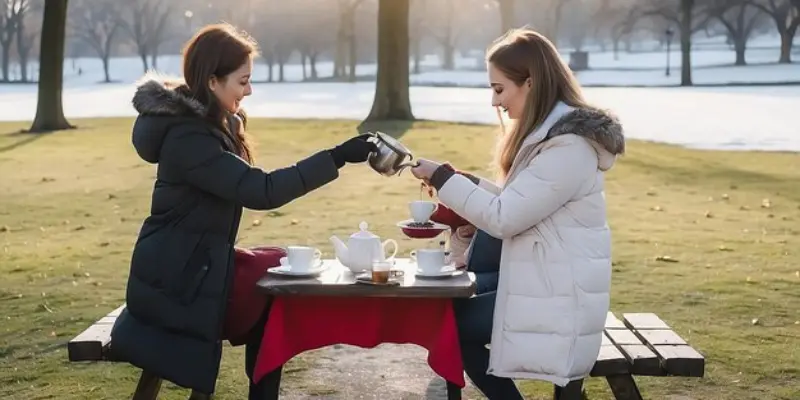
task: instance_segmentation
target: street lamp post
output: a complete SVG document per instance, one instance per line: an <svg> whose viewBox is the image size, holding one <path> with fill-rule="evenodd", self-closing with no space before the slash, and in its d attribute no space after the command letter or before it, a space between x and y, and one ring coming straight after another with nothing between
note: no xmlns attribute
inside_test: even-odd
<svg viewBox="0 0 800 400"><path fill-rule="evenodd" d="M671 28L667 28L665 32L666 38L666 69L665 74L666 76L670 76L670 50L671 40L674 33L674 32Z"/></svg>

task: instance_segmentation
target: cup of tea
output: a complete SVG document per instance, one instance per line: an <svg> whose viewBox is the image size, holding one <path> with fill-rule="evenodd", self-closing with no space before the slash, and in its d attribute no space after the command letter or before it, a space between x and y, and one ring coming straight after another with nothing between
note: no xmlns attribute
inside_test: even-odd
<svg viewBox="0 0 800 400"><path fill-rule="evenodd" d="M418 200L409 203L409 209L412 219L417 223L423 223L429 221L431 216L437 208L437 203L432 201Z"/></svg>
<svg viewBox="0 0 800 400"><path fill-rule="evenodd" d="M306 272L318 267L321 263L321 251L315 248L306 246L287 246L287 256L281 259L281 264L286 264L290 267L292 271L302 272Z"/></svg>
<svg viewBox="0 0 800 400"><path fill-rule="evenodd" d="M450 265L449 255L447 251L443 249L418 249L410 252L410 257L417 265L419 270L424 274L433 274L441 272L443 268L444 268Z"/></svg>
<svg viewBox="0 0 800 400"><path fill-rule="evenodd" d="M388 283L391 273L391 268L393 264L388 261L376 261L372 263L371 273L371 277L373 282L378 283Z"/></svg>

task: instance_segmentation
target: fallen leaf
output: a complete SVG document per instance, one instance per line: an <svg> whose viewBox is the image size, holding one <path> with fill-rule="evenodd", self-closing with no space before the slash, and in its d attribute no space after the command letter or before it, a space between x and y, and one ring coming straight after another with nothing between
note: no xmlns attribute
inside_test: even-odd
<svg viewBox="0 0 800 400"><path fill-rule="evenodd" d="M654 259L657 261L666 262L676 263L679 261L678 260L671 257L671 256L666 255L664 256L658 256Z"/></svg>
<svg viewBox="0 0 800 400"><path fill-rule="evenodd" d="M658 212L663 211L663 208L660 206L654 206L649 210L653 211L657 211Z"/></svg>
<svg viewBox="0 0 800 400"><path fill-rule="evenodd" d="M741 205L739 209L743 211L751 210L749 209L751 208L745 205Z"/></svg>
<svg viewBox="0 0 800 400"><path fill-rule="evenodd" d="M252 226L260 226L262 221L257 219L252 221Z"/></svg>
<svg viewBox="0 0 800 400"><path fill-rule="evenodd" d="M113 194L110 194L110 192L107 196L108 199L113 199L117 198L117 196Z"/></svg>
<svg viewBox="0 0 800 400"><path fill-rule="evenodd" d="M762 200L761 205L762 208L770 208L771 206L771 201L767 198L766 198Z"/></svg>
<svg viewBox="0 0 800 400"><path fill-rule="evenodd" d="M649 196L656 196L657 194L656 190L652 188L645 193Z"/></svg>
<svg viewBox="0 0 800 400"><path fill-rule="evenodd" d="M82 225L79 225L72 230L76 231L80 231L86 229L86 227Z"/></svg>
<svg viewBox="0 0 800 400"><path fill-rule="evenodd" d="M3 225L4 226L0 226L0 232L10 232L10 227Z"/></svg>
<svg viewBox="0 0 800 400"><path fill-rule="evenodd" d="M106 247L110 245L110 243L108 242L102 242L98 245L101 247Z"/></svg>
<svg viewBox="0 0 800 400"><path fill-rule="evenodd" d="M714 216L711 211L706 211L704 215L707 218L713 218Z"/></svg>
<svg viewBox="0 0 800 400"><path fill-rule="evenodd" d="M727 251L729 252L734 250L728 247L724 245L720 245L718 248L719 251Z"/></svg>
<svg viewBox="0 0 800 400"><path fill-rule="evenodd" d="M729 195L726 193L724 193L721 195L722 199L727 200L729 199Z"/></svg>
<svg viewBox="0 0 800 400"><path fill-rule="evenodd" d="M292 225L296 225L300 223L299 222L297 219L292 219L290 224Z"/></svg>
<svg viewBox="0 0 800 400"><path fill-rule="evenodd" d="M755 326L756 325L760 325L760 321L759 318L754 318L751 320L751 324Z"/></svg>

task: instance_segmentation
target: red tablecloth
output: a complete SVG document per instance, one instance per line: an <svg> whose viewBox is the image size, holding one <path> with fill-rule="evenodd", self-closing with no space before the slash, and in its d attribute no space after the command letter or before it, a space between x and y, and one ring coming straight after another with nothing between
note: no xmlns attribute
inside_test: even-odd
<svg viewBox="0 0 800 400"><path fill-rule="evenodd" d="M310 296L278 297L273 301L258 356L254 377L256 383L265 375L302 352L336 344L348 344L370 349L382 343L417 344L429 350L428 363L435 372L449 382L465 387L463 368L451 299L322 297Z"/></svg>

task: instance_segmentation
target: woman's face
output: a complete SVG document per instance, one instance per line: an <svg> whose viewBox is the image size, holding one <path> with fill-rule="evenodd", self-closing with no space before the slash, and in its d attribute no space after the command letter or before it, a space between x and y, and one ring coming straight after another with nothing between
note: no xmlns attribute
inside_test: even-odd
<svg viewBox="0 0 800 400"><path fill-rule="evenodd" d="M250 79L254 62L250 59L236 70L221 79L215 77L211 78L210 87L220 104L221 108L231 113L235 113L239 110L242 99L252 93L252 89Z"/></svg>
<svg viewBox="0 0 800 400"><path fill-rule="evenodd" d="M511 80L491 63L489 63L488 68L490 84L493 91L492 98L492 106L502 108L507 114L510 119L518 119L522 114L525 104L526 99L530 90L530 80L519 86Z"/></svg>

